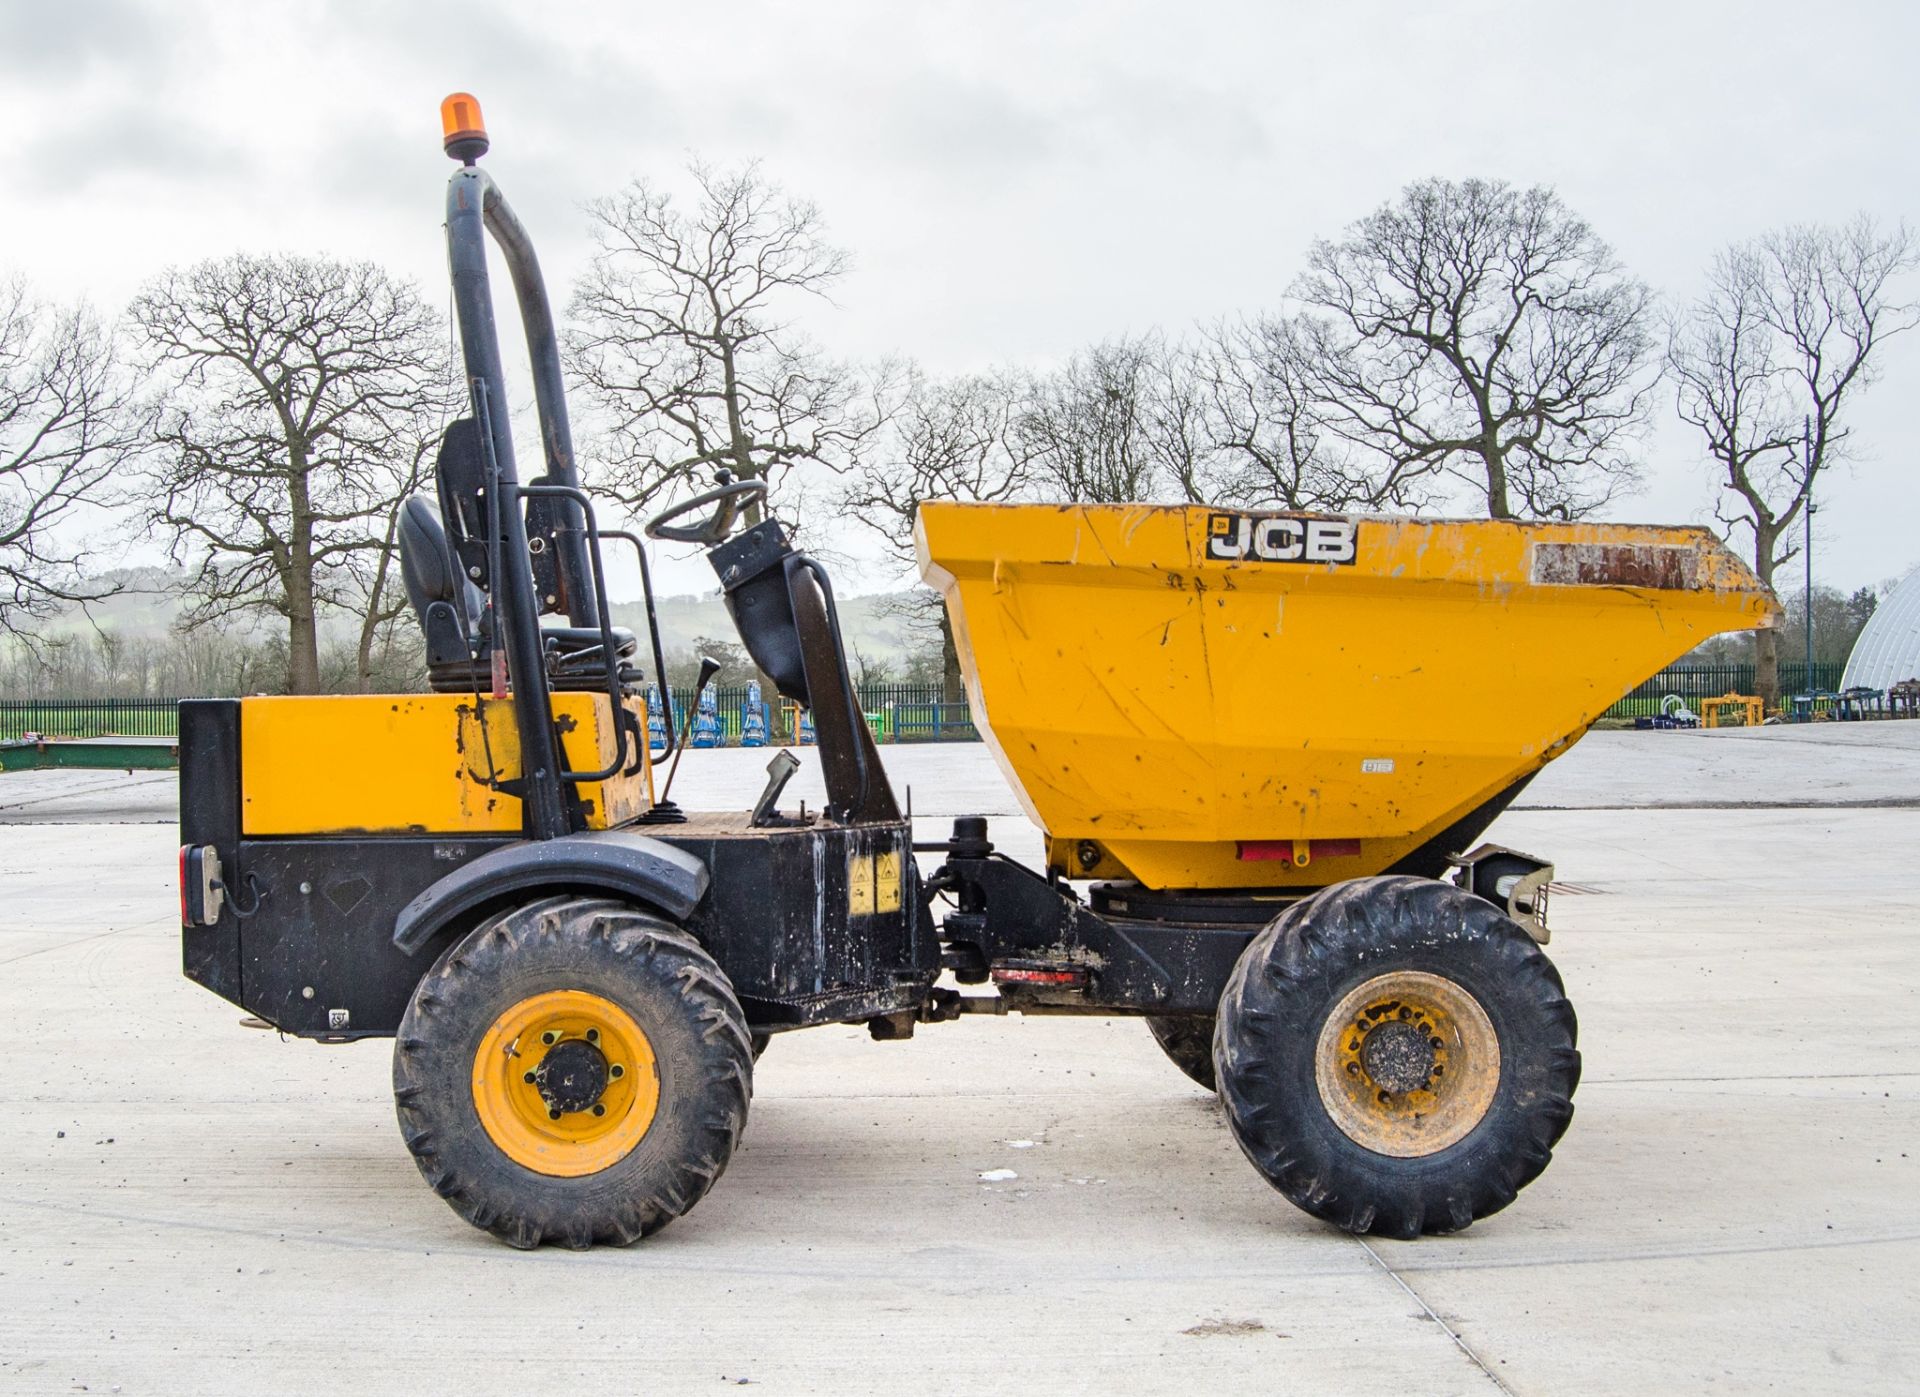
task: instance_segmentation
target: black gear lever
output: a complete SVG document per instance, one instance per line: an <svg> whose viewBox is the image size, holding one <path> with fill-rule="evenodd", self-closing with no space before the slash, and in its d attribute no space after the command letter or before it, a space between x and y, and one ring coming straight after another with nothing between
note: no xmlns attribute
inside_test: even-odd
<svg viewBox="0 0 1920 1397"><path fill-rule="evenodd" d="M656 803L659 807L671 805L668 797L690 734L691 727L699 707L701 696L721 667L720 662L708 657L702 656L695 687L682 727L681 739L676 747L667 780Z"/></svg>

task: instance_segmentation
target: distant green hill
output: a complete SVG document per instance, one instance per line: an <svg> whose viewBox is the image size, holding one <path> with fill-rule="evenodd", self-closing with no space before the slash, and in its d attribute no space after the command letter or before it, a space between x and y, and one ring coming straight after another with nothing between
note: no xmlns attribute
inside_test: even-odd
<svg viewBox="0 0 1920 1397"><path fill-rule="evenodd" d="M925 628L916 628L894 595L873 595L836 599L842 627L848 647L870 661L886 660L902 664L909 657L939 643ZM736 639L736 631L718 593L703 596L691 595L658 598L656 607L664 646L671 652L691 648L699 638ZM613 610L616 623L645 634L645 613L643 603L614 603Z"/></svg>
<svg viewBox="0 0 1920 1397"><path fill-rule="evenodd" d="M182 609L177 593L184 577L155 567L112 571L96 579L100 586L124 589L84 607L75 606L39 629L52 636L84 631L92 627L128 638L164 637Z"/></svg>

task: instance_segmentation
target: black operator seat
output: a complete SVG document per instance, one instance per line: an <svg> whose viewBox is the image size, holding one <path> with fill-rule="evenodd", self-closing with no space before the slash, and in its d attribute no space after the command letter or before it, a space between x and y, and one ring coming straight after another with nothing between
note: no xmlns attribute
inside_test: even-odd
<svg viewBox="0 0 1920 1397"><path fill-rule="evenodd" d="M472 692L491 683L491 646L485 621L488 595L462 572L438 513L425 497L416 495L404 501L400 518L399 543L403 582L425 637L430 687L437 692ZM547 627L542 630L550 687L562 690L606 688L606 661L601 631L593 628ZM643 677L628 661L637 649L637 639L630 629L616 627L612 629L621 685L635 686Z"/></svg>

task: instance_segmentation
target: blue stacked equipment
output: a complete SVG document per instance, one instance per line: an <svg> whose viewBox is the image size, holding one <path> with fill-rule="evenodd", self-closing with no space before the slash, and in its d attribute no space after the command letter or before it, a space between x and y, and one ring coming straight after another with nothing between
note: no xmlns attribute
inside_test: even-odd
<svg viewBox="0 0 1920 1397"><path fill-rule="evenodd" d="M718 747L723 744L723 733L717 710L717 704L711 685L701 693L692 728L691 746L697 749Z"/></svg>
<svg viewBox="0 0 1920 1397"><path fill-rule="evenodd" d="M657 686L649 683L646 694L648 740L650 751L657 754L664 751L667 745L667 729L664 710Z"/></svg>
<svg viewBox="0 0 1920 1397"><path fill-rule="evenodd" d="M749 681L741 713L740 742L741 747L764 747L768 741L768 723L766 711L761 699L761 691L757 681Z"/></svg>
<svg viewBox="0 0 1920 1397"><path fill-rule="evenodd" d="M796 738L797 744L809 746L814 745L815 741L814 725L810 709L801 710Z"/></svg>

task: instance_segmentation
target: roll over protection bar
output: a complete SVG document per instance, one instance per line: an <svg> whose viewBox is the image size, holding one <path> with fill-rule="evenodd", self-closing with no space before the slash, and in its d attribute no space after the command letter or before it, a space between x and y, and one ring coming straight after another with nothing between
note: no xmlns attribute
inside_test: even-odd
<svg viewBox="0 0 1920 1397"><path fill-rule="evenodd" d="M447 192L446 221L450 272L466 378L492 493L497 568L492 577L495 612L501 619L516 700L514 708L522 756L521 794L527 836L552 840L575 830L578 812L566 788L551 711L539 621L541 606L529 544L529 516L540 522L557 555L556 584L573 626L602 627L580 508L569 492L580 489L566 412L555 322L530 237L489 175L469 163L451 176ZM500 249L513 281L528 345L547 474L537 484L562 487L522 507L486 258L486 235L490 233Z"/></svg>

